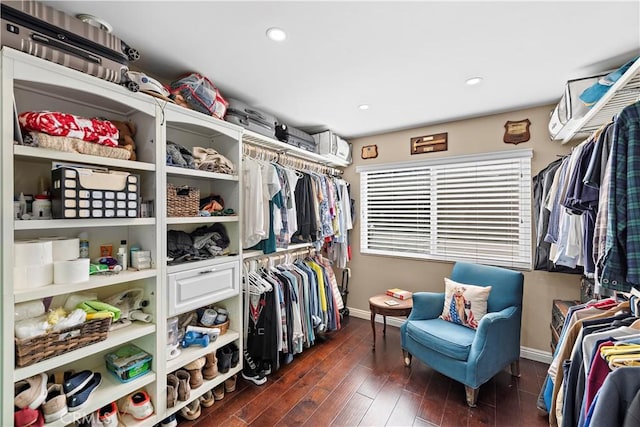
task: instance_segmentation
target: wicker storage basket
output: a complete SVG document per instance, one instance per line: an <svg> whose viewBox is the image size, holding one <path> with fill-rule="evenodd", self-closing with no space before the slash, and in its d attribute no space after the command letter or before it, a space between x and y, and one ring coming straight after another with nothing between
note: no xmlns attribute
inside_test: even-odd
<svg viewBox="0 0 640 427"><path fill-rule="evenodd" d="M15 338L15 351L16 367L22 367L27 366L58 355L72 351L77 349L106 339L108 334L111 323L111 318L99 319L89 321L79 325L58 331L35 337L22 339Z"/></svg>
<svg viewBox="0 0 640 427"><path fill-rule="evenodd" d="M208 326L198 322L198 326L208 328L219 328L220 330L220 335L224 335L228 330L230 321L228 319L227 321L221 324L217 324L211 325Z"/></svg>
<svg viewBox="0 0 640 427"><path fill-rule="evenodd" d="M167 184L167 217L192 217L198 215L200 192L198 188L183 186L176 186L173 184Z"/></svg>

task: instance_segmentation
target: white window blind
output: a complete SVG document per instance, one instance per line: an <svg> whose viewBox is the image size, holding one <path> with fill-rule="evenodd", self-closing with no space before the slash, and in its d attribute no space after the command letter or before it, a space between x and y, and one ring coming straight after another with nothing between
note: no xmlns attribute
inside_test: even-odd
<svg viewBox="0 0 640 427"><path fill-rule="evenodd" d="M359 167L361 204L361 253L454 261L464 261L526 269L530 269L532 248L531 233L531 150L513 150L472 156L461 156L416 162Z"/></svg>

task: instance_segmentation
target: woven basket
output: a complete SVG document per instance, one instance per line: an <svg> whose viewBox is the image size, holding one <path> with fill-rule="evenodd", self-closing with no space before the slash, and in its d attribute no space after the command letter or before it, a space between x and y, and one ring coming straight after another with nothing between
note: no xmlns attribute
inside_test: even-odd
<svg viewBox="0 0 640 427"><path fill-rule="evenodd" d="M111 323L111 318L99 319L89 321L79 325L58 331L35 337L22 339L15 338L15 351L16 367L22 367L27 366L55 356L87 346L106 339L108 334Z"/></svg>
<svg viewBox="0 0 640 427"><path fill-rule="evenodd" d="M192 217L198 215L200 192L198 188L183 186L176 186L172 184L167 184L167 216L172 217Z"/></svg>
<svg viewBox="0 0 640 427"><path fill-rule="evenodd" d="M209 328L219 328L220 330L220 335L224 335L228 330L230 321L228 319L227 321L221 324L216 324L208 326L204 325L203 324L198 322L198 325L202 327Z"/></svg>

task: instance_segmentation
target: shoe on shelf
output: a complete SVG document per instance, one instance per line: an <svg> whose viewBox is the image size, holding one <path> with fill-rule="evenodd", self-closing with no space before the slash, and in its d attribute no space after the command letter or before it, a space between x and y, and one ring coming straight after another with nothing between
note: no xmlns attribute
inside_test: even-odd
<svg viewBox="0 0 640 427"><path fill-rule="evenodd" d="M228 393L235 391L236 387L237 375L234 375L224 381L225 392Z"/></svg>
<svg viewBox="0 0 640 427"><path fill-rule="evenodd" d="M202 370L205 365L207 357L203 356L184 366L183 368L189 372L190 376L190 381L189 381L191 389L199 388L203 383L203 377Z"/></svg>
<svg viewBox="0 0 640 427"><path fill-rule="evenodd" d="M218 371L217 360L215 352L211 352L205 356L206 362L202 370L202 373L205 380L210 380L216 377L219 373Z"/></svg>
<svg viewBox="0 0 640 427"><path fill-rule="evenodd" d="M213 405L215 401L215 399L212 391L210 390L209 390L199 398L201 406L207 408Z"/></svg>
<svg viewBox="0 0 640 427"><path fill-rule="evenodd" d="M160 425L162 427L177 427L178 424L177 421L175 414L173 414L163 420Z"/></svg>
<svg viewBox="0 0 640 427"><path fill-rule="evenodd" d="M189 400L190 394L190 375L188 371L182 369L175 372L175 375L178 380L178 400L185 401Z"/></svg>
<svg viewBox="0 0 640 427"><path fill-rule="evenodd" d="M15 412L14 413L14 427L32 427L37 425L38 420L41 416L39 410L30 408L28 406Z"/></svg>
<svg viewBox="0 0 640 427"><path fill-rule="evenodd" d="M81 409L87 402L90 396L97 388L101 384L102 378L101 373L93 373L90 380L82 389L71 396L67 395L67 404L69 411L75 411Z"/></svg>
<svg viewBox="0 0 640 427"><path fill-rule="evenodd" d="M47 396L41 408L44 416L44 420L47 424L53 422L59 419L68 413L68 410L66 400L66 396L63 391L63 386L60 384L49 384L47 391Z"/></svg>
<svg viewBox="0 0 640 427"><path fill-rule="evenodd" d="M15 393L14 402L15 406L21 409L26 408L37 409L45 400L47 396L47 374L41 373L17 382L14 386Z"/></svg>
<svg viewBox="0 0 640 427"><path fill-rule="evenodd" d="M123 398L118 402L118 406L121 413L125 414L129 414L134 418L138 420L142 420L147 418L154 413L154 408L148 393L144 390L139 390Z"/></svg>
<svg viewBox="0 0 640 427"><path fill-rule="evenodd" d="M72 376L75 374L75 370L67 370L65 371L54 371L53 373L49 374L48 381L49 384L53 383L63 385L65 381L66 381Z"/></svg>
<svg viewBox="0 0 640 427"><path fill-rule="evenodd" d="M118 408L116 402L111 402L111 403L99 409L96 413L99 422L101 426L110 427L118 427L119 423L118 414Z"/></svg>
<svg viewBox="0 0 640 427"><path fill-rule="evenodd" d="M216 355L218 360L218 369L219 373L226 373L229 371L231 364L232 351L228 346L224 346L218 350Z"/></svg>
<svg viewBox="0 0 640 427"><path fill-rule="evenodd" d="M178 378L173 374L167 374L167 408L172 408L175 404L178 398L178 394L179 382Z"/></svg>
<svg viewBox="0 0 640 427"><path fill-rule="evenodd" d="M185 419L190 420L194 420L200 417L201 414L200 401L199 399L194 399L194 400L181 409L180 413Z"/></svg>
<svg viewBox="0 0 640 427"><path fill-rule="evenodd" d="M195 370L201 370L205 365L206 361L206 358L207 357L203 356L191 362L183 367L183 369L190 371Z"/></svg>
<svg viewBox="0 0 640 427"><path fill-rule="evenodd" d="M69 397L75 394L84 388L92 379L95 373L89 370L85 370L78 373L74 374L64 381L63 386L64 393Z"/></svg>
<svg viewBox="0 0 640 427"><path fill-rule="evenodd" d="M224 383L221 383L213 389L214 400L218 401L223 399L225 395L225 390Z"/></svg>
<svg viewBox="0 0 640 427"><path fill-rule="evenodd" d="M239 361L239 349L235 343L231 343L228 345L232 352L231 360L230 364L232 369L238 365Z"/></svg>

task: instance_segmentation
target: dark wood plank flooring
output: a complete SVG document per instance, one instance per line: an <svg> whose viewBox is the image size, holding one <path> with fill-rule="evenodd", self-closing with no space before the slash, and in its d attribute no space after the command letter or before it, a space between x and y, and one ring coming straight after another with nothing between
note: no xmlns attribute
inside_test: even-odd
<svg viewBox="0 0 640 427"><path fill-rule="evenodd" d="M183 421L179 425L193 427L224 426L485 426L548 426L548 419L538 416L535 403L546 374L547 365L525 359L520 362L521 378L513 378L506 369L480 388L478 407L470 408L466 405L464 386L436 372L414 358L411 368L404 367L400 347L399 328L388 327L386 339L382 339L382 326L377 324L376 352L371 352L372 334L369 321L350 317L340 330L324 342L306 350L291 363L270 376L266 384L258 387L238 377L237 389L209 408L203 408L201 418L191 422Z"/></svg>

